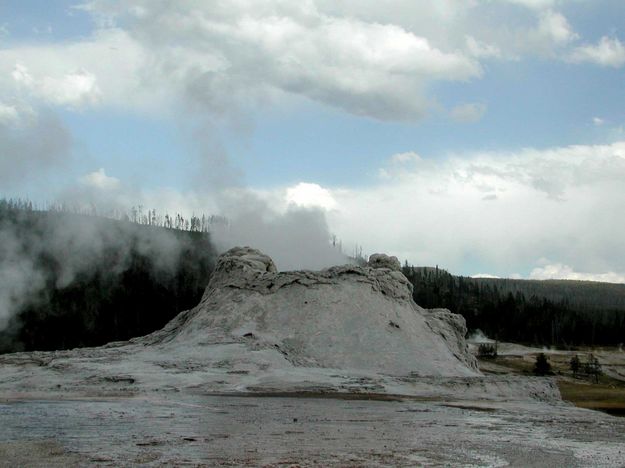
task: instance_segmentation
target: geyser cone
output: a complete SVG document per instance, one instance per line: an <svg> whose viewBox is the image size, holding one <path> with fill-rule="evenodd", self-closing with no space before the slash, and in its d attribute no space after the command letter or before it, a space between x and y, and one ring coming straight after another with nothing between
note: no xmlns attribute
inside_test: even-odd
<svg viewBox="0 0 625 468"><path fill-rule="evenodd" d="M410 284L400 271L398 259L381 255L373 255L368 267L345 265L316 272L308 271L278 272L271 258L250 247L236 247L220 256L212 279L200 304L186 315L182 315L152 337L155 343L162 342L206 343L208 336L242 343L251 355L261 350L269 350L280 354L286 365L359 370L391 375L466 376L478 374L475 359L468 352L464 337L466 331L464 318L445 310L425 310L414 303Z"/></svg>

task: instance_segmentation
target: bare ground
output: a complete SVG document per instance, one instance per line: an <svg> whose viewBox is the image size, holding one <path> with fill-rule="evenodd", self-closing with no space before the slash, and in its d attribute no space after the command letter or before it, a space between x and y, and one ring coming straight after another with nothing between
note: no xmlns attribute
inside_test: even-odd
<svg viewBox="0 0 625 468"><path fill-rule="evenodd" d="M0 406L0 456L7 466L163 465L192 466L499 466L617 466L625 464L625 432L620 419L587 410L535 402L399 401L354 400L327 398L281 397L186 396L178 395L165 398L146 398L51 401L34 400L8 401Z"/></svg>

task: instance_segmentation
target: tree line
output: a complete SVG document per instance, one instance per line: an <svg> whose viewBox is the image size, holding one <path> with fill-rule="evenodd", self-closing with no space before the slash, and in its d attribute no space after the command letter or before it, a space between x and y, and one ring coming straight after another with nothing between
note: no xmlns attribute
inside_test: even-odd
<svg viewBox="0 0 625 468"><path fill-rule="evenodd" d="M53 202L38 204L26 199L14 198L0 199L0 212L16 211L61 213L74 214L130 222L141 225L145 225L185 231L208 233L217 226L228 226L229 221L226 217L217 215L198 215L184 216L179 213L171 214L158 212L155 208L147 209L141 204L136 205L127 210L117 208L103 209L94 204L80 205L63 202Z"/></svg>
<svg viewBox="0 0 625 468"><path fill-rule="evenodd" d="M413 297L416 303L427 308L447 308L462 315L466 320L469 330L481 330L489 337L500 340L540 345L568 347L583 345L615 345L625 342L625 285L571 281L550 281L540 282L524 280L503 280L454 276L442 269L418 267L404 265L403 272L413 286Z"/></svg>

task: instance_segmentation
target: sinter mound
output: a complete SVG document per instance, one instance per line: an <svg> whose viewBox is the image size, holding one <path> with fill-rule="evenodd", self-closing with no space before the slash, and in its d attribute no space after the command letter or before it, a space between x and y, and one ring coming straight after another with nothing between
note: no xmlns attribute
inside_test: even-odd
<svg viewBox="0 0 625 468"><path fill-rule="evenodd" d="M557 399L559 395L553 382L547 379L513 378L506 376L482 376L465 342L465 323L462 317L443 309L425 310L414 303L410 284L400 271L398 259L380 254L371 256L368 266L343 265L316 272L308 271L277 272L271 259L257 250L246 247L231 249L219 258L212 278L200 303L193 309L181 313L161 330L146 336L97 348L84 348L67 351L19 353L0 356L0 396L134 395L146 392L167 392L236 393L247 392L274 393L295 392L403 394L433 398Z"/></svg>
<svg viewBox="0 0 625 468"><path fill-rule="evenodd" d="M400 271L398 259L381 254L372 255L368 266L343 265L316 272L308 271L278 272L271 258L250 247L236 247L220 256L211 281L200 304L194 309L182 315L153 336L156 342L169 339L184 340L205 339L205 331L219 332L223 338L243 339L249 350L274 349L289 363L296 366L367 370L392 375L467 376L477 374L476 360L469 352L464 337L466 330L464 318L443 309L425 310L412 301L412 286Z"/></svg>

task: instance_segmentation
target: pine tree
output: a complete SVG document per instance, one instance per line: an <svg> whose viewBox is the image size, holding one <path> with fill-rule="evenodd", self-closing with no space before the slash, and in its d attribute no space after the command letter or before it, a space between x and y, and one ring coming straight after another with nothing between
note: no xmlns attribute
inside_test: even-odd
<svg viewBox="0 0 625 468"><path fill-rule="evenodd" d="M536 357L534 368L534 373L537 375L548 375L551 371L551 366L545 354L540 352Z"/></svg>

